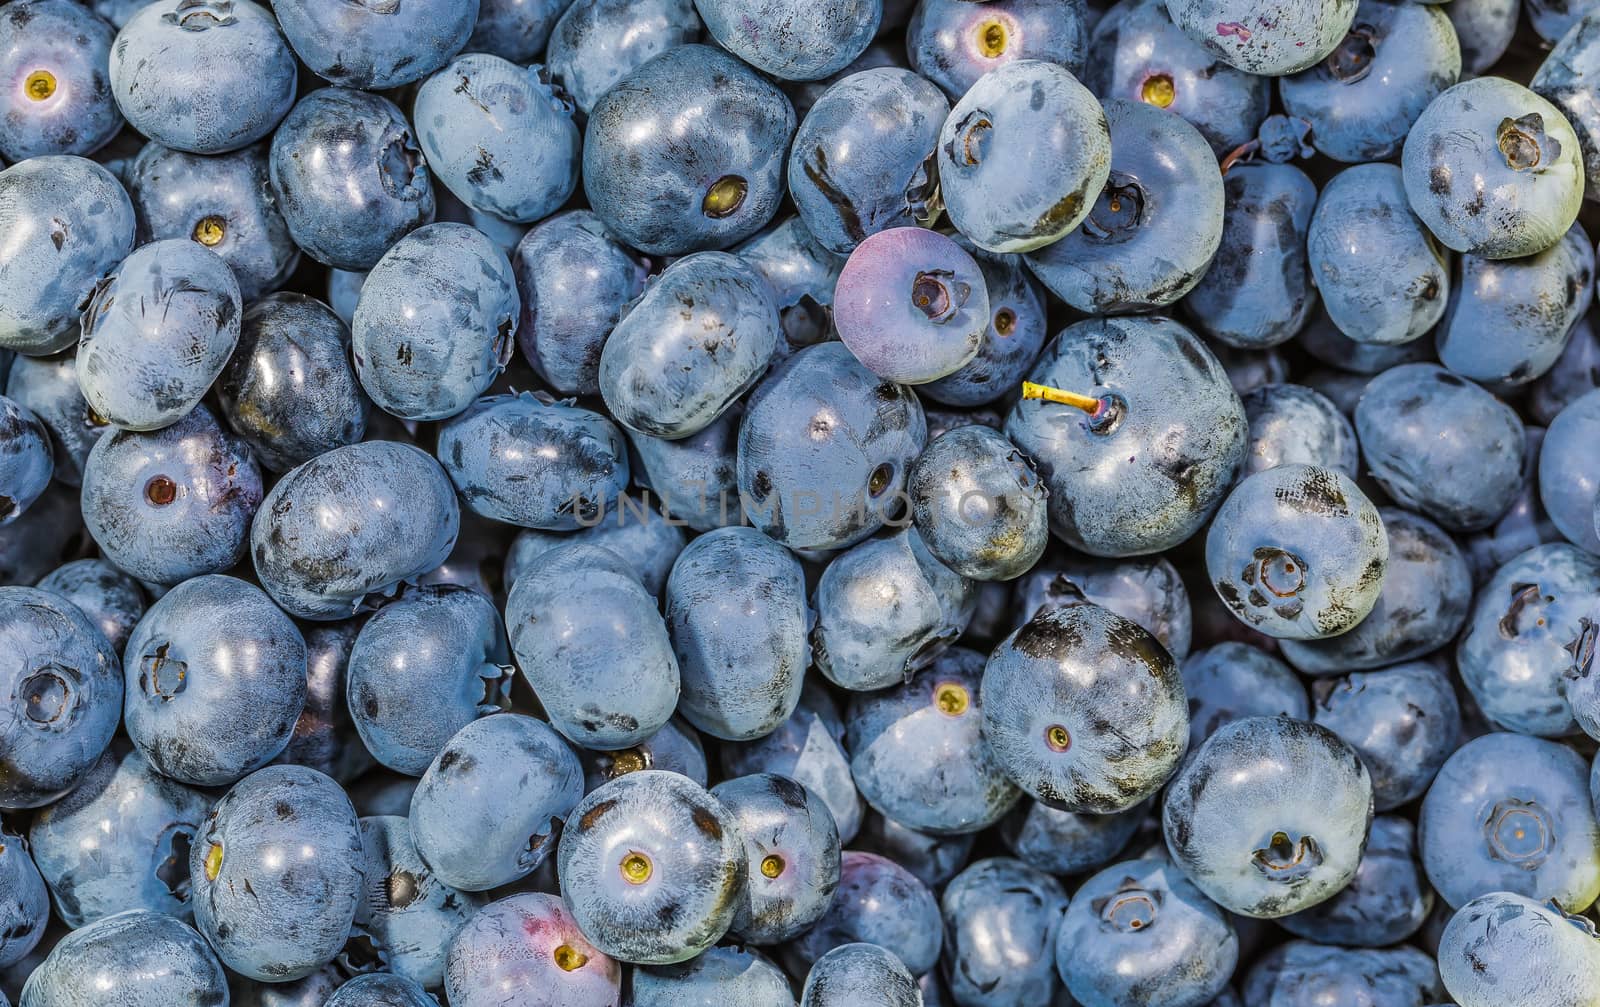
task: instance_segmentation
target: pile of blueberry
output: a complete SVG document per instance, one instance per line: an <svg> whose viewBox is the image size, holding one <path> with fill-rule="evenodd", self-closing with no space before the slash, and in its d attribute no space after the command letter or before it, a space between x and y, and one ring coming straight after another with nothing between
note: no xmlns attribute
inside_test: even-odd
<svg viewBox="0 0 1600 1007"><path fill-rule="evenodd" d="M272 0L9 0L0 24L0 1007L1600 1007L1600 330L1590 321L1600 209L1600 0Z"/></svg>

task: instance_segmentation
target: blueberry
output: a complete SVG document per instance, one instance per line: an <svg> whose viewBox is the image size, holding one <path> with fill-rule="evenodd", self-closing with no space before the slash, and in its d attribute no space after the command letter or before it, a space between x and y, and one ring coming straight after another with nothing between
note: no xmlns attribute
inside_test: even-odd
<svg viewBox="0 0 1600 1007"><path fill-rule="evenodd" d="M980 735L981 715L979 687L983 669L983 654L956 648L945 653L914 681L888 689L853 697L847 717L847 746L852 755L851 771L860 792L873 807L900 824L935 835L976 832L998 821L1018 801L1021 792L1006 776Z"/></svg>
<svg viewBox="0 0 1600 1007"><path fill-rule="evenodd" d="M601 547L577 543L558 547L541 557L538 568L516 581L506 605L506 622L517 663L559 733L583 747L612 750L638 744L669 720L680 693L680 671L654 597L644 590L633 570L616 554ZM627 676L616 674L620 662L628 666Z"/></svg>
<svg viewBox="0 0 1600 1007"><path fill-rule="evenodd" d="M1569 916L1561 907L1507 892L1489 892L1462 906L1445 927L1439 946L1438 970L1448 991L1465 1007L1480 1007L1517 1002L1580 1002L1600 997L1600 948L1592 922L1580 916Z"/></svg>
<svg viewBox="0 0 1600 1007"><path fill-rule="evenodd" d="M302 62L315 73L337 85L382 91L423 78L443 65L466 45L479 12L479 0L424 0L404 4L382 0L355 0L349 3L327 4L314 0L277 0L272 7L285 36Z"/></svg>
<svg viewBox="0 0 1600 1007"><path fill-rule="evenodd" d="M352 349L357 373L366 392L379 407L403 419L446 419L462 412L487 389L512 356L520 306L508 259L483 233L463 224L444 223L425 226L396 242L366 276L352 324Z"/></svg>
<svg viewBox="0 0 1600 1007"><path fill-rule="evenodd" d="M492 603L469 589L449 587L425 587L406 594L374 615L361 630L348 659L349 714L364 744L383 765L410 775L420 775L456 732L480 716L499 711L503 692L513 674L505 631Z"/></svg>
<svg viewBox="0 0 1600 1007"><path fill-rule="evenodd" d="M1350 631L1374 609L1385 580L1391 546L1381 516L1349 476L1337 470L1290 463L1259 472L1239 483L1217 514L1206 539L1206 566L1219 597L1242 622L1268 635L1288 640L1320 640Z"/></svg>
<svg viewBox="0 0 1600 1007"><path fill-rule="evenodd" d="M210 1007L228 1002L228 980L217 956L198 932L171 916L146 910L132 910L107 918L65 936L26 981L18 1007L65 1007L112 1002L129 1007Z"/></svg>
<svg viewBox="0 0 1600 1007"><path fill-rule="evenodd" d="M393 244L413 230L434 221L436 206L429 170L404 114L392 102L378 95L344 88L323 88L312 92L295 105L273 136L268 162L273 195L295 243L316 261L344 270L370 270Z"/></svg>
<svg viewBox="0 0 1600 1007"><path fill-rule="evenodd" d="M548 73L540 66L524 68L487 53L468 53L456 58L420 86L413 114L421 146L440 181L466 205L514 222L533 222L558 209L577 187L581 141L568 100L548 83Z"/></svg>
<svg viewBox="0 0 1600 1007"><path fill-rule="evenodd" d="M871 943L858 942L839 945L815 962L806 977L799 1007L917 1007L924 1002L916 981L903 963L892 951Z"/></svg>
<svg viewBox="0 0 1600 1007"><path fill-rule="evenodd" d="M6 684L0 694L7 696L5 726L0 735L0 808L11 810L44 806L62 797L87 775L115 732L123 693L121 666L108 640L80 609L59 595L26 587L0 586L0 653L5 655L0 677Z"/></svg>
<svg viewBox="0 0 1600 1007"><path fill-rule="evenodd" d="M349 329L327 305L299 293L274 293L253 302L244 310L239 343L216 385L223 412L231 428L249 443L252 453L267 468L281 473L328 450L360 441L365 431L370 405L359 384L349 356Z"/></svg>
<svg viewBox="0 0 1600 1007"><path fill-rule="evenodd" d="M740 947L721 946L710 948L695 958L678 965L636 968L632 974L632 1007L690 1007L698 1003L735 1003L745 1007L794 1007L795 1003L788 979L780 969L754 950Z"/></svg>
<svg viewBox="0 0 1600 1007"><path fill-rule="evenodd" d="M421 858L442 882L464 891L484 891L527 876L545 860L564 820L583 795L582 768L576 756L548 725L521 714L498 714L470 722L453 735L433 759L411 799L411 834Z"/></svg>
<svg viewBox="0 0 1600 1007"><path fill-rule="evenodd" d="M941 901L943 920L948 936L944 972L957 1002L973 1002L996 1007L1047 1004L1059 993L1060 983L1052 955L1069 901L1058 879L1018 860L1001 857L978 861L956 876L945 888Z"/></svg>
<svg viewBox="0 0 1600 1007"><path fill-rule="evenodd" d="M712 531L694 540L677 558L666 586L665 616L681 676L680 713L699 729L718 738L739 741L766 737L789 717L797 706L810 656L807 634L812 620L802 566L792 554L753 529L736 527Z"/></svg>
<svg viewBox="0 0 1600 1007"><path fill-rule="evenodd" d="M532 228L518 245L511 261L521 302L517 341L527 362L560 393L593 395L600 391L599 370L602 346L630 303L643 292L647 273L646 262L611 235L592 211L575 210L549 218Z"/></svg>
<svg viewBox="0 0 1600 1007"><path fill-rule="evenodd" d="M1520 735L1492 733L1467 742L1447 759L1424 799L1418 821L1422 860L1431 885L1448 904L1458 908L1486 893L1504 891L1539 899L1556 899L1576 912L1590 905L1600 893L1600 855L1596 851L1598 827L1588 790L1589 768L1583 758L1561 744Z"/></svg>
<svg viewBox="0 0 1600 1007"><path fill-rule="evenodd" d="M907 472L926 441L926 423L920 402L908 388L878 379L840 343L830 342L803 349L777 364L752 393L740 428L737 456L738 506L750 523L780 543L794 549L837 549L865 539L884 524L888 507L903 493Z"/></svg>
<svg viewBox="0 0 1600 1007"><path fill-rule="evenodd" d="M607 339L599 360L599 388L612 415L630 430L672 440L697 433L709 425L763 375L780 339L779 318L768 286L750 266L736 256L720 252L701 252L677 260L650 283L641 297L628 308Z"/></svg>
<svg viewBox="0 0 1600 1007"><path fill-rule="evenodd" d="M144 135L168 147L197 154L216 154L238 149L269 135L289 111L295 99L297 63L271 11L249 0L160 0L136 11L122 27L111 50L109 79L112 93L126 121Z"/></svg>
<svg viewBox="0 0 1600 1007"><path fill-rule="evenodd" d="M70 927L81 927L120 912L137 909L163 913L185 920L190 917L189 851L195 834L211 807L212 799L199 790L160 775L139 752L117 745L108 750L75 790L37 815L28 836L33 857L54 895L58 914Z"/></svg>
<svg viewBox="0 0 1600 1007"><path fill-rule="evenodd" d="M741 745L731 744L722 747L722 767L728 777L766 773L792 778L823 800L835 820L842 844L854 840L862 823L862 802L852 779L849 757L844 748L845 729L831 698L814 683L805 689L794 712L769 735Z"/></svg>
<svg viewBox="0 0 1600 1007"><path fill-rule="evenodd" d="M617 1004L623 968L584 937L570 912L555 895L528 892L494 902L472 917L450 943L444 986L453 1007L501 1007L509 990L521 991L513 996L532 995L534 990L554 1004Z"/></svg>
<svg viewBox="0 0 1600 1007"><path fill-rule="evenodd" d="M8 967L25 960L38 945L50 920L50 902L45 883L30 854L28 843L21 837L0 825L0 883L5 884L6 904L0 912L0 921L4 926L0 939L0 966Z"/></svg>
<svg viewBox="0 0 1600 1007"><path fill-rule="evenodd" d="M410 822L403 816L362 817L359 821L365 860L364 892L356 910L355 925L366 931L387 956L388 967L396 976L432 988L443 983L448 946L460 928L480 910L485 902L474 894L459 891L440 880L422 859L412 839Z"/></svg>
<svg viewBox="0 0 1600 1007"><path fill-rule="evenodd" d="M981 77L954 106L939 135L938 172L949 221L978 247L997 252L1027 252L1058 241L1085 220L1108 179L1111 166L1111 140L1105 114L1092 94L1064 67L1036 59L1011 60ZM1015 171L1017 163L1032 165L1033 171Z"/></svg>
<svg viewBox="0 0 1600 1007"><path fill-rule="evenodd" d="M1054 941L1055 964L1072 995L1083 1003L1119 1007L1158 1003L1172 1007L1203 1007L1224 991L1239 956L1239 941L1229 917L1164 856L1115 863L1089 878L1075 893Z"/></svg>
<svg viewBox="0 0 1600 1007"><path fill-rule="evenodd" d="M1246 161L1232 166L1224 177L1225 210L1221 241L1211 265L1183 301L1187 313L1208 336L1227 345L1244 349L1264 349L1288 341L1303 327L1318 302L1306 250L1306 240L1317 197L1316 186L1296 165Z"/></svg>
<svg viewBox="0 0 1600 1007"><path fill-rule="evenodd" d="M304 704L307 686L305 641L293 622L256 586L227 576L209 575L185 581L159 598L139 621L127 643L125 722L130 737L159 773L188 784L213 787L230 784L271 761L286 746Z"/></svg>
<svg viewBox="0 0 1600 1007"><path fill-rule="evenodd" d="M836 824L824 801L792 779L770 774L759 774L728 779L710 792L729 812L743 841L747 880L729 931L743 943L759 945L777 944L795 937L816 923L830 907L841 878L840 840Z"/></svg>
<svg viewBox="0 0 1600 1007"><path fill-rule="evenodd" d="M1455 32L1441 6L1381 0L1361 0L1347 34L1320 63L1281 81L1279 87L1286 112L1311 124L1311 141L1320 152L1344 162L1378 161L1398 153L1407 134L1428 103L1459 80L1462 59Z"/></svg>
<svg viewBox="0 0 1600 1007"><path fill-rule="evenodd" d="M1094 16L1082 0L999 0L980 7L957 0L920 0L915 7L906 31L906 50L911 68L942 88L953 99L960 99L982 75L1014 59L1036 59L1058 64L1080 77L1089 61L1088 32Z"/></svg>
<svg viewBox="0 0 1600 1007"><path fill-rule="evenodd" d="M1157 317L1095 319L1078 323L1057 335L1034 368L1029 380L1095 397L1099 403L1091 415L1053 403L1027 400L1015 404L1006 420L1005 434L1036 463L1048 489L1052 531L1070 546L1096 556L1142 555L1170 548L1195 534L1219 504L1244 463L1247 433L1244 411L1221 366L1200 340L1181 324Z"/></svg>
<svg viewBox="0 0 1600 1007"><path fill-rule="evenodd" d="M874 854L847 850L842 854L840 884L830 907L818 923L787 946L792 972L799 972L815 964L835 948L858 941L877 945L896 957L914 977L930 971L938 961L943 941L939 907L932 892L899 864Z"/></svg>
<svg viewBox="0 0 1600 1007"><path fill-rule="evenodd" d="M1563 542L1535 546L1503 565L1479 591L1455 655L1460 678L1488 719L1506 730L1557 738L1576 731L1572 708L1564 696L1565 674L1571 666L1596 597L1600 595L1600 559Z"/></svg>
<svg viewBox="0 0 1600 1007"><path fill-rule="evenodd" d="M109 22L81 5L63 0L22 0L0 19L0 76L7 84L0 96L0 154L13 163L46 154L88 155L110 141L124 123L111 94L108 74L111 46L117 32Z"/></svg>
<svg viewBox="0 0 1600 1007"><path fill-rule="evenodd" d="M1279 716L1238 719L1213 733L1168 789L1163 807L1163 829L1173 860L1207 896L1232 912L1256 918L1279 918L1327 900L1347 885L1356 872L1366 842L1373 804L1371 779L1357 752L1332 732L1314 724Z"/></svg>
<svg viewBox="0 0 1600 1007"><path fill-rule="evenodd" d="M360 897L366 863L357 818L348 798L335 782L317 771L297 766L270 766L241 780L216 804L190 850L190 869L196 924L231 970L258 980L277 982L303 978L333 959L347 939Z"/></svg>
<svg viewBox="0 0 1600 1007"><path fill-rule="evenodd" d="M1288 3L1272 0L1167 0L1167 8L1174 23L1196 42L1227 63L1247 72L1267 76L1279 76L1307 69L1333 52L1350 28L1358 10L1357 0L1317 0L1305 3Z"/></svg>
<svg viewBox="0 0 1600 1007"><path fill-rule="evenodd" d="M1164 0L1120 0L1099 19L1090 38L1090 50L1098 55L1084 64L1084 81L1099 98L1137 100L1175 113L1195 126L1220 158L1253 139L1271 104L1271 81L1217 60L1206 48L1171 22Z"/></svg>
<svg viewBox="0 0 1600 1007"><path fill-rule="evenodd" d="M98 286L84 311L77 355L77 378L86 401L95 412L117 426L136 431L156 430L177 422L195 406L226 364L239 339L242 302L239 285L227 263L203 245L184 239L169 239L140 246Z"/></svg>
<svg viewBox="0 0 1600 1007"><path fill-rule="evenodd" d="M979 695L984 735L1002 769L1028 794L1063 810L1104 814L1126 810L1154 793L1175 770L1187 744L1188 724L1184 688L1175 662L1154 637L1132 622L1099 606L1085 602L1041 612L995 648L986 666Z"/></svg>
<svg viewBox="0 0 1600 1007"><path fill-rule="evenodd" d="M17 222L0 253L0 346L27 355L50 355L73 345L79 336L79 312L102 278L133 250L136 217L126 191L110 172L85 158L52 155L32 158L0 171L0 218Z"/></svg>
<svg viewBox="0 0 1600 1007"><path fill-rule="evenodd" d="M882 67L850 75L829 88L817 99L796 132L788 160L788 187L807 229L827 250L847 255L868 236L887 229L931 224L940 212L934 156L940 130L950 105L938 88L924 78L900 68Z"/></svg>
<svg viewBox="0 0 1600 1007"><path fill-rule="evenodd" d="M544 56L550 71L585 115L617 80L665 50L698 40L701 25L692 0L578 0L569 4L555 24Z"/></svg>
<svg viewBox="0 0 1600 1007"><path fill-rule="evenodd" d="M1424 878L1417 856L1413 825L1407 819L1390 816L1375 817L1366 848L1351 884L1328 901L1276 921L1293 935L1319 942L1368 947L1379 947L1403 942L1420 928L1433 908L1434 894Z"/></svg>
<svg viewBox="0 0 1600 1007"><path fill-rule="evenodd" d="M398 584L435 568L450 554L459 530L459 512L453 489L443 470L427 454L409 445L384 441L371 441L330 450L286 473L267 495L252 527L251 549L257 576L276 602L297 617L330 621L348 617L370 598L391 594Z"/></svg>
<svg viewBox="0 0 1600 1007"><path fill-rule="evenodd" d="M628 244L649 254L675 254L726 247L752 235L772 218L783 195L786 152L795 127L794 111L781 91L732 56L699 44L672 47L623 76L593 105L583 144L583 183L592 208L611 231Z"/></svg>
<svg viewBox="0 0 1600 1007"><path fill-rule="evenodd" d="M1304 721L1312 718L1305 687L1284 662L1271 654L1241 642L1223 642L1192 654L1182 662L1181 672L1189 709L1189 759L1193 758L1206 740L1227 724L1244 718L1266 716L1282 716Z"/></svg>
<svg viewBox="0 0 1600 1007"><path fill-rule="evenodd" d="M1519 491L1523 436L1522 424L1516 413L1485 390L1436 365L1419 363L1397 366L1372 379L1355 410L1354 420L1364 459L1373 477L1397 503L1418 511L1452 532L1487 528L1508 509Z"/></svg>
<svg viewBox="0 0 1600 1007"><path fill-rule="evenodd" d="M1166 114L1154 103L1107 97L1105 107L1113 149L1109 179L1080 228L1027 256L1028 267L1051 291L1077 309L1094 314L1120 314L1162 309L1181 299L1200 283L1222 244L1225 227L1223 178L1214 170L1215 156L1199 132L1179 117Z"/></svg>
<svg viewBox="0 0 1600 1007"><path fill-rule="evenodd" d="M1458 84L1432 101L1407 136L1402 157L1405 186L1414 210L1440 242L1454 250L1492 259L1513 258L1538 253L1557 243L1573 223L1582 200L1584 177L1577 137L1557 107L1522 86L1499 77L1481 77Z"/></svg>
<svg viewBox="0 0 1600 1007"><path fill-rule="evenodd" d="M1310 269L1329 317L1340 332L1360 344L1398 345L1420 338L1442 318L1452 291L1447 253L1442 252L1408 203L1400 169L1391 163L1362 164L1341 171L1324 186L1306 236ZM1414 4L1398 5L1382 0L1367 0L1389 10L1416 10L1426 17L1441 17L1435 8Z"/></svg>
<svg viewBox="0 0 1600 1007"><path fill-rule="evenodd" d="M153 142L144 146L128 167L128 190L138 216L140 240L192 239L221 256L233 270L245 303L283 287L299 262L299 252L270 188L268 148L264 142L230 154L209 157L173 150Z"/></svg>
<svg viewBox="0 0 1600 1007"><path fill-rule="evenodd" d="M615 958L640 964L671 964L689 959L720 939L732 923L746 879L746 854L733 814L707 791L681 775L647 770L624 775L593 792L578 805L562 835L557 859L563 897L579 928L595 946Z"/></svg>
<svg viewBox="0 0 1600 1007"><path fill-rule="evenodd" d="M436 453L470 511L492 519L531 528L567 531L594 525L616 511L630 474L625 440L615 425L604 415L525 392L518 395L493 395L479 399L441 427Z"/></svg>
<svg viewBox="0 0 1600 1007"><path fill-rule="evenodd" d="M82 500L85 524L104 555L122 569L147 582L173 584L197 575L226 571L243 557L251 521L263 497L261 474L247 445L224 430L207 408L198 405L173 425L147 433L119 429L97 442L84 469Z"/></svg>
<svg viewBox="0 0 1600 1007"><path fill-rule="evenodd" d="M919 227L896 227L874 233L856 247L845 264L834 292L835 321L844 344L869 371L886 380L907 384L923 384L954 374L976 357L991 320L986 280L973 257L949 238Z"/></svg>
<svg viewBox="0 0 1600 1007"><path fill-rule="evenodd" d="M1543 252L1511 260L1491 260L1468 254L1460 256L1458 282L1452 292L1448 309L1435 335L1440 362L1462 377L1503 387L1522 385L1548 372L1555 365L1576 323L1588 309L1593 294L1594 256L1586 232L1576 223L1562 240Z"/></svg>
<svg viewBox="0 0 1600 1007"><path fill-rule="evenodd" d="M815 595L816 624L810 636L816 668L830 681L843 688L860 691L880 689L908 679L931 662L960 635L973 614L974 584L942 564L930 553L916 529L906 529L890 536L875 538L850 548L829 562L817 584Z"/></svg>
<svg viewBox="0 0 1600 1007"><path fill-rule="evenodd" d="M1440 1003L1445 995L1433 959L1409 945L1383 949L1349 949L1293 940L1272 950L1257 961L1244 981L1242 1003L1270 1007L1313 1007L1321 1002L1370 1004L1374 1007L1419 1007L1424 1004Z"/></svg>
<svg viewBox="0 0 1600 1007"><path fill-rule="evenodd" d="M1043 553L1049 539L1046 490L1030 462L1005 436L986 427L974 425L953 429L934 440L914 464L908 484L912 518L928 551L960 575L984 581L1016 579L1031 569Z"/></svg>

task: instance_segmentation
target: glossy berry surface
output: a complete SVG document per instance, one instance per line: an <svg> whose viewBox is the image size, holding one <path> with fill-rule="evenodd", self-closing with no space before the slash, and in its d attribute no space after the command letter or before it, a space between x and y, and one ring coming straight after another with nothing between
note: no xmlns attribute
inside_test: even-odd
<svg viewBox="0 0 1600 1007"><path fill-rule="evenodd" d="M548 725L519 714L500 714L472 721L451 737L428 767L411 799L411 834L419 854L442 881L465 891L483 891L514 881L536 869L551 852L550 845L582 794L582 772L576 756ZM510 766L519 771L509 793L497 785L498 775ZM499 800L509 795L511 812Z"/></svg>
<svg viewBox="0 0 1600 1007"><path fill-rule="evenodd" d="M1465 743L1445 763L1423 802L1419 823L1420 854L1431 883L1445 902L1458 908L1480 895L1506 890L1542 900L1555 899L1576 911L1591 904L1600 892L1600 859L1593 850L1597 825L1588 796L1586 768L1581 757L1553 741L1495 732Z"/></svg>
<svg viewBox="0 0 1600 1007"><path fill-rule="evenodd" d="M1366 841L1373 803L1371 778L1356 751L1328 729L1284 717L1251 717L1235 721L1214 733L1177 777L1165 798L1162 814L1166 843L1175 863L1209 897L1233 912L1258 918L1277 918L1323 902L1345 887L1356 872ZM1302 786L1307 777L1321 780L1330 788L1312 797Z"/></svg>
<svg viewBox="0 0 1600 1007"><path fill-rule="evenodd" d="M736 821L729 809L708 792L680 775L648 770L624 775L586 797L572 813L573 826L563 830L558 855L563 897L580 930L603 952L635 964L672 964L687 959L718 941L732 924L747 875L746 854Z"/></svg>
<svg viewBox="0 0 1600 1007"><path fill-rule="evenodd" d="M0 673L8 712L3 736L6 750L4 773L0 773L0 808L11 810L44 806L66 794L89 772L115 733L122 696L121 663L107 639L79 608L57 595L24 586L0 587L0 637L5 643Z"/></svg>
<svg viewBox="0 0 1600 1007"><path fill-rule="evenodd" d="M405 419L443 419L459 414L484 392L512 356L520 305L508 259L483 233L465 225L444 223L426 226L396 242L367 275L353 318L351 347L358 376L365 391L381 409Z"/></svg>
<svg viewBox="0 0 1600 1007"><path fill-rule="evenodd" d="M1217 513L1206 539L1206 566L1219 597L1239 619L1268 635L1284 639L1323 639L1350 631L1371 612L1382 592L1391 546L1379 511L1344 472L1310 465L1288 464L1258 472L1240 483Z"/></svg>
<svg viewBox="0 0 1600 1007"><path fill-rule="evenodd" d="M953 241L921 227L898 227L876 233L855 248L841 272L834 293L835 319L843 342L865 367L883 379L904 384L922 384L951 375L975 357L989 322L990 307L986 282L974 258Z"/></svg>
<svg viewBox="0 0 1600 1007"><path fill-rule="evenodd" d="M1085 220L1111 169L1111 140L1104 112L1087 89L1064 67L1038 59L1010 61L980 78L954 106L939 135L938 164L942 192L951 224L980 247L996 252L1026 252L1059 240ZM1036 165L1036 171L1020 173L1012 169L1017 162Z"/></svg>
<svg viewBox="0 0 1600 1007"><path fill-rule="evenodd" d="M1572 224L1582 200L1584 173L1577 137L1558 109L1528 89L1500 77L1481 77L1455 85L1429 104L1407 135L1402 155L1405 184L1413 209L1441 243L1457 251L1498 259L1534 254L1554 245ZM1485 216L1479 194L1502 186L1512 193L1495 214Z"/></svg>
<svg viewBox="0 0 1600 1007"><path fill-rule="evenodd" d="M1083 603L1041 612L995 648L985 668L980 695L985 737L1006 774L1030 795L1065 810L1106 814L1126 809L1154 793L1173 773L1187 746L1188 720L1183 684L1174 660L1153 637L1134 623L1096 605Z"/></svg>

